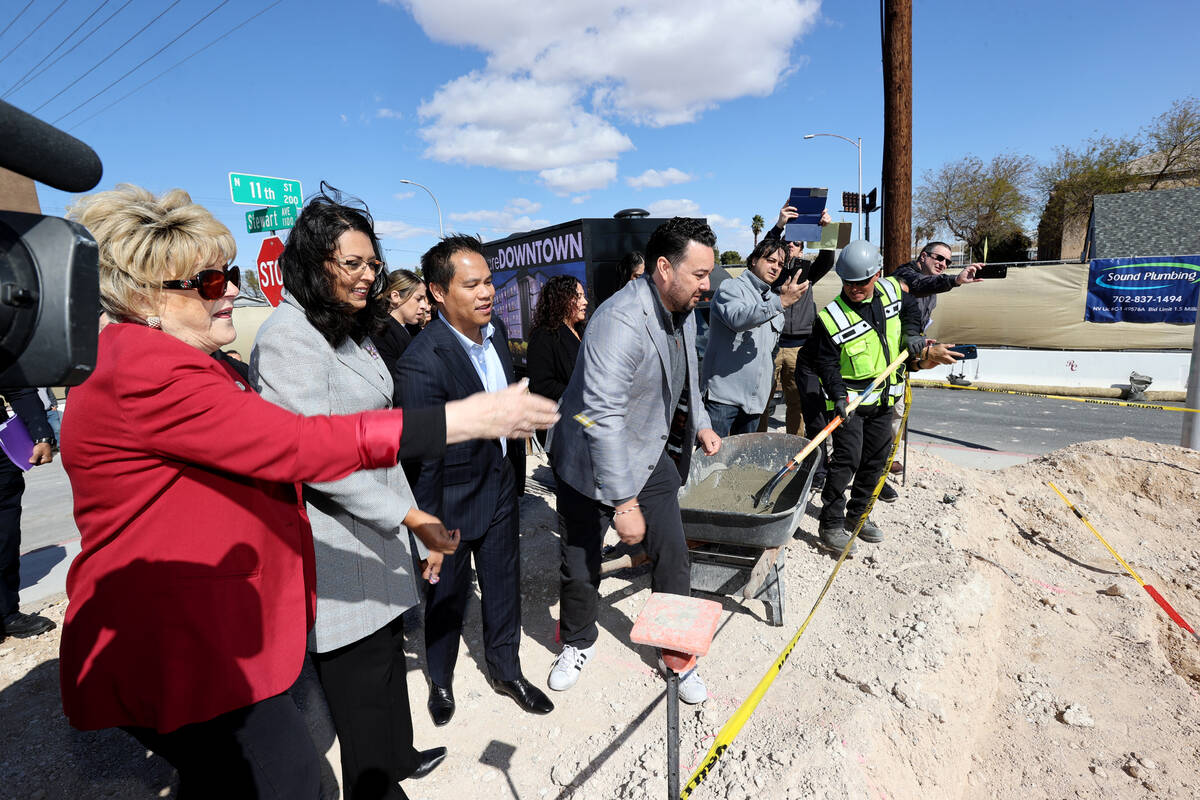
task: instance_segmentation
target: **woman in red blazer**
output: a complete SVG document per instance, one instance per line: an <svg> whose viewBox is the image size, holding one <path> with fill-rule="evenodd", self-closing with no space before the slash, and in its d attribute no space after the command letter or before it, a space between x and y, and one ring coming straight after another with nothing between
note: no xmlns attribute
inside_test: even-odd
<svg viewBox="0 0 1200 800"><path fill-rule="evenodd" d="M99 242L102 304L113 323L101 332L95 372L71 393L72 412L64 422L61 451L72 486L82 550L70 568L60 664L64 708L73 726L84 729L121 726L180 770L181 796L315 798L319 791L319 760L299 712L286 693L299 675L314 607L313 548L309 526L299 507L295 482L335 480L359 469L392 466L400 456L436 453L449 442L544 427L554 417L549 401L512 391L416 412L381 411L336 417L300 417L262 400L234 371L211 355L234 339L231 313L239 279L230 232L179 189L157 198L141 188L126 185L86 198L71 210Z"/></svg>

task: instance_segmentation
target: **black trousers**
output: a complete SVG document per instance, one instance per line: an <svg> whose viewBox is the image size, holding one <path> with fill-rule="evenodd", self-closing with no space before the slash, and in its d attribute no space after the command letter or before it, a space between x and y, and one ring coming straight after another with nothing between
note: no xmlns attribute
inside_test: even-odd
<svg viewBox="0 0 1200 800"><path fill-rule="evenodd" d="M506 458L503 463L504 480L492 523L482 537L470 540L461 540L455 553L444 557L439 582L428 587L425 623L426 654L430 680L440 686L450 688L458 655L467 603L472 595L472 558L479 584L484 652L489 674L493 680L510 681L522 677L519 656L521 614L518 510L514 471Z"/></svg>
<svg viewBox="0 0 1200 800"><path fill-rule="evenodd" d="M186 725L170 733L160 733L149 728L129 727L123 728L144 746L166 760L177 770L180 780L179 800L306 800L316 800L320 792L320 761L302 715L288 694L284 693L243 708L228 712L208 721Z"/></svg>
<svg viewBox="0 0 1200 800"><path fill-rule="evenodd" d="M820 515L821 527L831 527L843 525L848 521L855 525L865 511L875 486L887 465L887 458L893 443L891 408L876 405L860 407L832 433L832 452L822 495L823 506ZM844 497L846 486L851 488L849 502Z"/></svg>
<svg viewBox="0 0 1200 800"><path fill-rule="evenodd" d="M613 508L578 492L555 474L557 507L566 527L561 538L560 631L563 644L583 648L591 646L598 638L597 618L598 614L601 553L604 532L612 519ZM677 465L664 451L648 481L638 496L638 503L646 523L646 533L643 544L652 564L651 583L653 591L690 596L690 562L683 530L677 493L682 483Z"/></svg>
<svg viewBox="0 0 1200 800"><path fill-rule="evenodd" d="M21 502L25 484L23 474L4 454L0 452L0 619L19 611L19 576L21 529Z"/></svg>
<svg viewBox="0 0 1200 800"><path fill-rule="evenodd" d="M805 437L812 440L832 418L833 412L826 409L825 396L820 386L819 379L810 366L805 350L802 348L797 360L795 382L800 393ZM826 474L828 467L827 444L823 442L806 460L805 468L812 466L815 481Z"/></svg>
<svg viewBox="0 0 1200 800"><path fill-rule="evenodd" d="M402 799L407 797L397 782L411 773L419 763L419 756L413 745L413 733L407 685L402 620L399 616L388 625L359 641L333 651L310 654L329 707L340 745L343 793L346 800Z"/></svg>

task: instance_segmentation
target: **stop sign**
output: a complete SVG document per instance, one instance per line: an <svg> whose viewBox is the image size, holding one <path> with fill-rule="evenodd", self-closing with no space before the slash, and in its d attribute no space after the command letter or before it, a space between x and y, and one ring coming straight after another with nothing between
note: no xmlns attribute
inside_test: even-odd
<svg viewBox="0 0 1200 800"><path fill-rule="evenodd" d="M272 306L278 306L281 300L281 293L283 286L282 275L277 261L284 248L283 242L277 237L268 237L262 243L257 260L257 265L259 285L265 296Z"/></svg>

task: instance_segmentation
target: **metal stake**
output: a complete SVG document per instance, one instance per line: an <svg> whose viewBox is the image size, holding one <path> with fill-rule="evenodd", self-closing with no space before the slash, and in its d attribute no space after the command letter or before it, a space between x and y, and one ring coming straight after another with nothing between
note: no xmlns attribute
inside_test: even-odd
<svg viewBox="0 0 1200 800"><path fill-rule="evenodd" d="M679 676L672 670L667 668L660 657L659 662L660 668L666 674L667 688L667 744L668 796L670 800L678 800L680 795L679 780L679 696L678 692Z"/></svg>

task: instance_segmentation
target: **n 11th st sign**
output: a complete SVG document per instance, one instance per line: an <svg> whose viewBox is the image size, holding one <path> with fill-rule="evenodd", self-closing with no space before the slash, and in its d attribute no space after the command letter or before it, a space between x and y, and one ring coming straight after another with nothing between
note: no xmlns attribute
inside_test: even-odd
<svg viewBox="0 0 1200 800"><path fill-rule="evenodd" d="M251 234L267 231L281 230L293 227L299 212L298 206L293 205L285 205L271 208L259 209L245 213L247 232Z"/></svg>
<svg viewBox="0 0 1200 800"><path fill-rule="evenodd" d="M300 181L297 180L230 172L229 175L232 203L239 204L277 206L291 205L298 206L302 205L302 189Z"/></svg>

